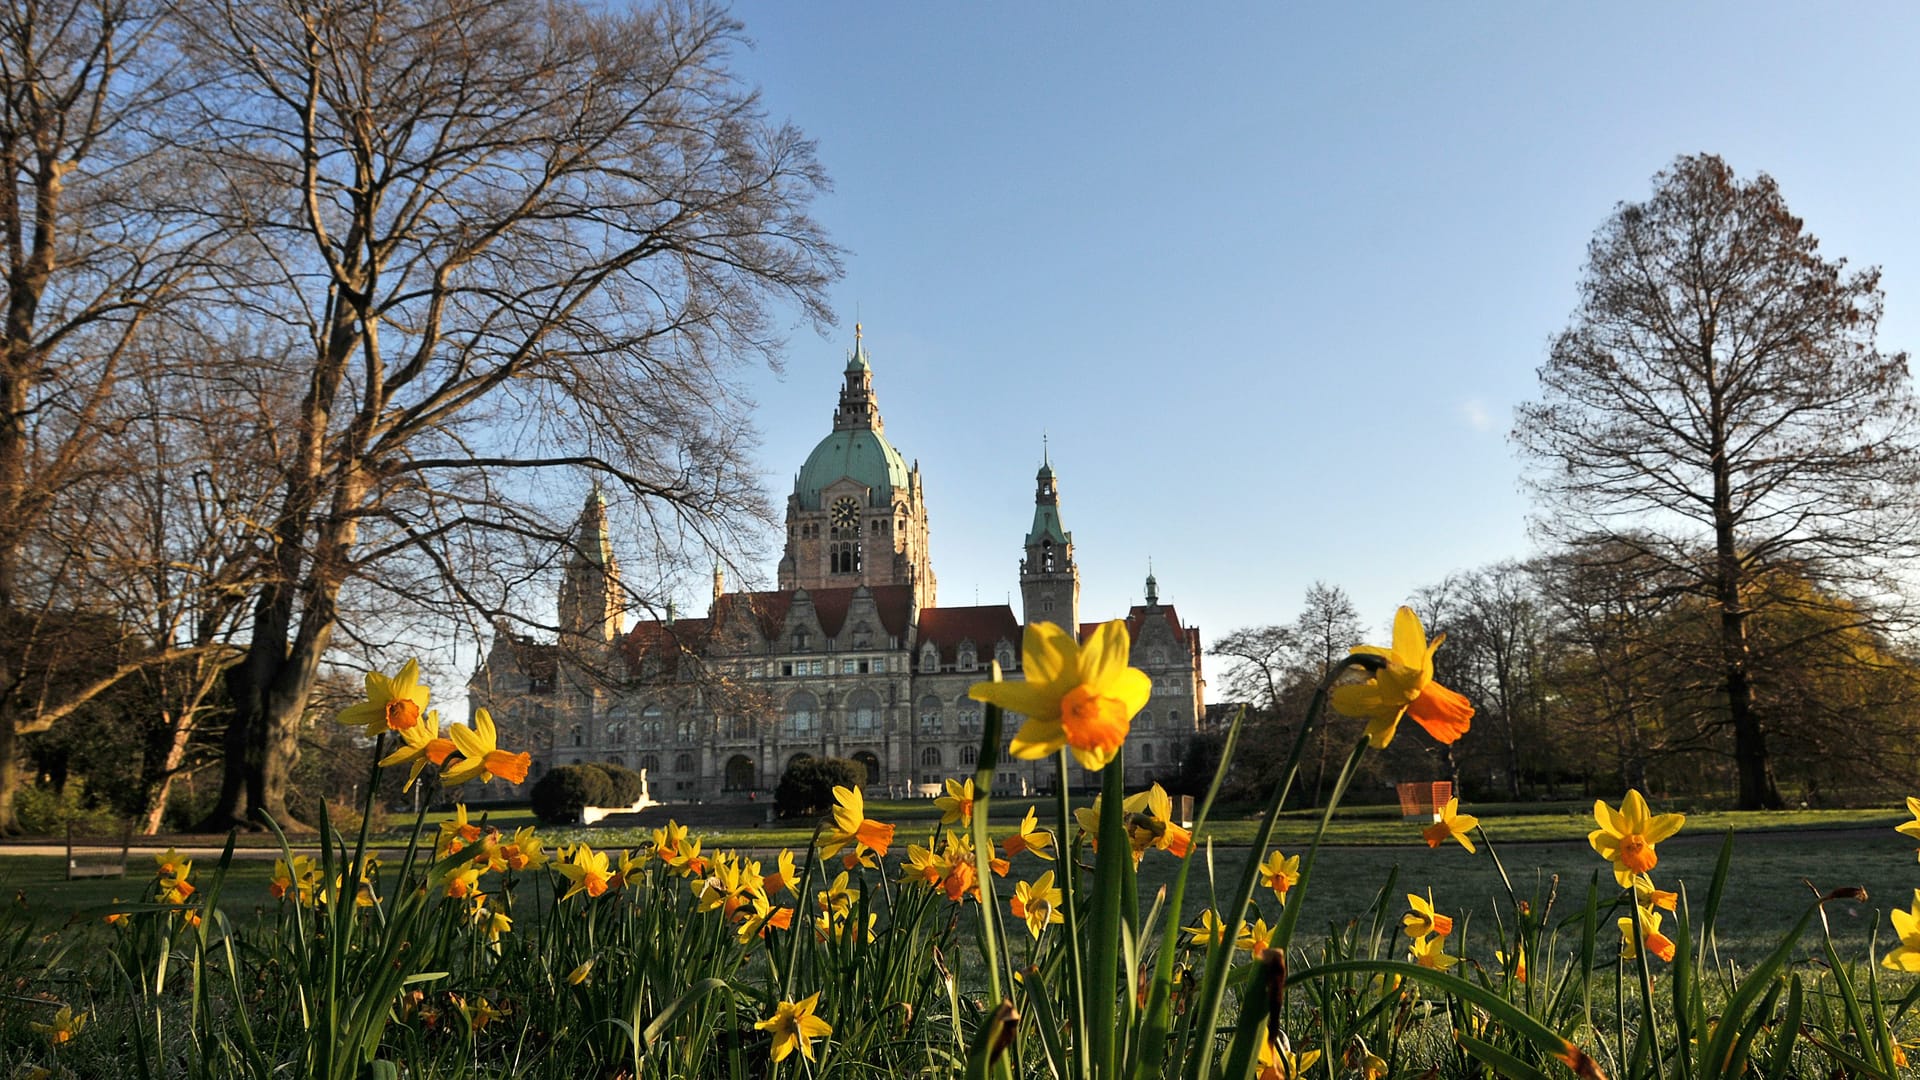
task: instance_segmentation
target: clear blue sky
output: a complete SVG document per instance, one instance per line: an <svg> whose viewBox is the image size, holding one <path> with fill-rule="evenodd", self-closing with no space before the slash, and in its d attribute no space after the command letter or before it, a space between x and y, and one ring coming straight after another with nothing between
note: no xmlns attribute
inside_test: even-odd
<svg viewBox="0 0 1920 1080"><path fill-rule="evenodd" d="M1111 617L1138 600L1150 555L1164 594L1214 639L1237 626L1290 619L1316 577L1347 588L1372 626L1413 590L1455 570L1530 552L1518 462L1506 437L1514 405L1531 397L1548 338L1567 322L1588 239L1618 201L1646 198L1652 175L1681 153L1719 152L1741 173L1770 172L1829 253L1885 268L1884 348L1912 346L1920 300L1918 22L1908 6L1848 6L1844 15L1789 5L1370 5L922 4L746 2L732 8L755 43L736 60L774 113L809 132L837 186L817 212L850 257L834 298L844 326L829 339L796 330L784 375L754 378L769 487L782 500L808 450L826 433L857 310L865 325L889 437L925 471L942 603L1001 602L1012 589L1045 430L1083 568L1085 618Z"/></svg>

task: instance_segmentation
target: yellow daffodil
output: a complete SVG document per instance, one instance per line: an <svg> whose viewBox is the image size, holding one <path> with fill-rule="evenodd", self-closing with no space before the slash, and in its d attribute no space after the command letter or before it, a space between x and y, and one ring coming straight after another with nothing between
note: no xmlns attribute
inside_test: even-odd
<svg viewBox="0 0 1920 1080"><path fill-rule="evenodd" d="M590 957L572 969L566 977L566 982L571 985L580 985L587 980L595 964L595 959Z"/></svg>
<svg viewBox="0 0 1920 1080"><path fill-rule="evenodd" d="M1030 806L1016 833L1002 841L1002 850L1008 860L1024 852L1047 861L1053 861L1054 856L1046 850L1054 842L1051 831L1038 829L1036 810Z"/></svg>
<svg viewBox="0 0 1920 1080"><path fill-rule="evenodd" d="M1361 645L1354 648L1353 653L1380 657L1385 662L1363 682L1338 685L1332 690L1331 703L1342 714L1368 720L1366 734L1373 748L1384 749L1392 740L1402 717L1409 715L1436 740L1450 745L1467 732L1475 710L1464 696L1433 681L1433 655L1447 635L1439 634L1429 644L1420 621L1411 608L1403 606L1396 613L1391 648Z"/></svg>
<svg viewBox="0 0 1920 1080"><path fill-rule="evenodd" d="M664 828L653 830L654 856L676 874L686 877L697 877L706 874L707 862L701 855L702 839L691 835L687 828L670 819Z"/></svg>
<svg viewBox="0 0 1920 1080"><path fill-rule="evenodd" d="M1441 819L1421 831L1430 848L1436 848L1450 838L1455 839L1470 853L1475 853L1476 849L1468 833L1480 824L1477 816L1458 814L1458 800L1456 796L1448 800L1441 812Z"/></svg>
<svg viewBox="0 0 1920 1080"><path fill-rule="evenodd" d="M431 691L418 682L419 671L417 661L410 659L395 676L389 677L379 672L370 672L365 676L366 700L349 706L339 712L336 718L339 723L364 725L366 735L373 737L385 730L403 731L416 725L425 713Z"/></svg>
<svg viewBox="0 0 1920 1080"><path fill-rule="evenodd" d="M455 815L451 818L441 821L435 846L436 859L459 853L468 845L478 841L483 833L480 825L469 820L467 808L463 802L455 805Z"/></svg>
<svg viewBox="0 0 1920 1080"><path fill-rule="evenodd" d="M1100 770L1117 755L1129 731L1132 719L1147 702L1153 689L1148 675L1127 665L1131 642L1124 621L1116 620L1096 627L1083 648L1064 629L1047 622L1029 623L1023 637L1024 682L976 682L968 696L1028 717L1011 741L1009 753L1018 759L1041 758L1067 746L1085 770Z"/></svg>
<svg viewBox="0 0 1920 1080"><path fill-rule="evenodd" d="M978 870L976 856L969 839L950 832L947 836L941 859L947 872L939 885L951 901L958 903L970 897L978 900L981 894L978 884Z"/></svg>
<svg viewBox="0 0 1920 1080"><path fill-rule="evenodd" d="M822 912L835 913L843 913L850 911L857 897L853 890L849 887L849 873L843 871L831 882L826 890L816 893L816 901Z"/></svg>
<svg viewBox="0 0 1920 1080"><path fill-rule="evenodd" d="M764 876L762 888L769 896L782 891L798 896L799 877L796 870L793 852L789 849L783 849L778 854L775 864L775 873Z"/></svg>
<svg viewBox="0 0 1920 1080"><path fill-rule="evenodd" d="M859 789L836 785L832 792L835 804L832 815L833 825L822 832L820 852L822 857L831 857L851 844L854 850L850 858L863 864L866 852L880 857L886 854L894 833L894 827L865 817L863 799Z"/></svg>
<svg viewBox="0 0 1920 1080"><path fill-rule="evenodd" d="M602 896L608 889L613 877L609 867L608 855L604 852L595 852L583 842L575 848L570 861L554 863L554 868L570 882L571 886L561 898L562 902L581 892L585 892L590 898Z"/></svg>
<svg viewBox="0 0 1920 1080"><path fill-rule="evenodd" d="M1656 912L1645 907L1639 907L1642 931L1648 951L1662 961L1671 961L1676 951L1676 944L1660 932L1661 916ZM1629 916L1622 916L1616 921L1622 938L1622 957L1631 960L1639 955L1635 945L1633 919Z"/></svg>
<svg viewBox="0 0 1920 1080"><path fill-rule="evenodd" d="M1615 877L1621 888L1630 887L1633 876L1650 872L1657 863L1655 844L1677 833L1684 823L1685 815L1674 813L1653 816L1645 799L1637 790L1629 790L1618 812L1601 800L1596 800L1594 814L1599 827L1589 834L1590 845L1602 857L1613 863Z"/></svg>
<svg viewBox="0 0 1920 1080"><path fill-rule="evenodd" d="M907 858L902 864L900 882L915 882L928 886L938 886L948 873L944 859L930 847L933 841L929 837L929 846L923 847L916 844L909 844Z"/></svg>
<svg viewBox="0 0 1920 1080"><path fill-rule="evenodd" d="M190 866L190 860L182 856L171 846L166 852L155 855L156 869L156 875L162 877L175 876L177 870L185 866Z"/></svg>
<svg viewBox="0 0 1920 1080"><path fill-rule="evenodd" d="M1274 850L1259 867L1260 884L1273 890L1277 898L1284 902L1288 891L1300 881L1300 856L1283 857L1280 851Z"/></svg>
<svg viewBox="0 0 1920 1080"><path fill-rule="evenodd" d="M309 855L293 855L290 860L276 858L269 888L270 894L277 899L284 900L291 891L298 902L305 906L312 906L314 889L320 884L321 872Z"/></svg>
<svg viewBox="0 0 1920 1080"><path fill-rule="evenodd" d="M1411 959L1418 965L1440 971L1444 971L1461 962L1461 958L1448 955L1444 953L1445 938L1437 935L1415 939L1411 945Z"/></svg>
<svg viewBox="0 0 1920 1080"><path fill-rule="evenodd" d="M1210 948L1225 941L1227 929L1223 921L1211 909L1203 912L1199 925L1182 929L1189 935L1188 944L1194 946L1204 946Z"/></svg>
<svg viewBox="0 0 1920 1080"><path fill-rule="evenodd" d="M1527 981L1527 962L1524 947L1518 947L1511 962L1504 952L1498 950L1494 953L1497 962L1509 971L1510 977L1516 981L1523 983Z"/></svg>
<svg viewBox="0 0 1920 1080"><path fill-rule="evenodd" d="M755 1028L770 1032L773 1038L772 1059L777 1064L798 1049L803 1057L809 1061L814 1060L813 1039L831 1036L832 1027L814 1014L820 993L816 993L799 1002L778 1002L773 1016L755 1023Z"/></svg>
<svg viewBox="0 0 1920 1080"><path fill-rule="evenodd" d="M1243 923L1240 934L1235 943L1236 948L1247 952L1256 957L1271 947L1275 927L1270 927L1263 918L1259 918L1253 924L1249 925Z"/></svg>
<svg viewBox="0 0 1920 1080"><path fill-rule="evenodd" d="M460 1013L471 1031L476 1034L480 1032L491 1022L504 1016L505 1012L492 1006L485 997L479 998L470 1006L466 1000L458 995L450 995Z"/></svg>
<svg viewBox="0 0 1920 1080"><path fill-rule="evenodd" d="M1127 827L1136 853L1152 846L1164 850L1176 857L1184 857L1190 847L1191 837L1189 830L1173 822L1171 798L1157 782L1148 789L1127 798L1123 805L1128 814Z"/></svg>
<svg viewBox="0 0 1920 1080"><path fill-rule="evenodd" d="M935 799L935 807L941 811L941 821L943 825L971 824L975 799L974 781L970 778L963 781L950 778L943 781L947 794Z"/></svg>
<svg viewBox="0 0 1920 1080"><path fill-rule="evenodd" d="M1891 920L1901 943L1882 958L1882 966L1892 969L1907 971L1920 971L1920 889L1915 889L1909 911L1895 910L1891 911Z"/></svg>
<svg viewBox="0 0 1920 1080"><path fill-rule="evenodd" d="M853 919L851 911L824 913L814 918L816 939L821 942L832 941L837 944L845 941L849 930L853 929ZM875 930L878 914L870 911L867 916L866 931L866 940L870 944L876 940Z"/></svg>
<svg viewBox="0 0 1920 1080"><path fill-rule="evenodd" d="M1915 820L1896 825L1896 831L1911 838L1920 840L1920 798L1909 796L1906 800L1907 808Z"/></svg>
<svg viewBox="0 0 1920 1080"><path fill-rule="evenodd" d="M454 742L440 734L441 727L437 711L428 712L424 721L399 729L403 741L401 746L378 762L381 768L405 763L409 765L409 777L402 791L410 789L427 765L441 766L456 749Z"/></svg>
<svg viewBox="0 0 1920 1080"><path fill-rule="evenodd" d="M464 868L456 870L446 877L444 887L445 895L452 898L466 898L474 895L478 887L478 883L483 871L482 867L471 864Z"/></svg>
<svg viewBox="0 0 1920 1080"><path fill-rule="evenodd" d="M72 1040L84 1027L89 1015L83 1012L75 1015L70 1006L63 1005L47 1023L29 1021L30 1029L44 1036L52 1043L56 1045L64 1044Z"/></svg>
<svg viewBox="0 0 1920 1080"><path fill-rule="evenodd" d="M1256 1064L1256 1080L1303 1080L1321 1057L1321 1051L1317 1049L1308 1051L1297 1056L1289 1050L1283 1050L1270 1039L1262 1038Z"/></svg>
<svg viewBox="0 0 1920 1080"><path fill-rule="evenodd" d="M1643 874L1635 876L1632 883L1639 903L1649 908L1657 908L1672 912L1677 910L1677 893L1656 888L1650 875Z"/></svg>
<svg viewBox="0 0 1920 1080"><path fill-rule="evenodd" d="M488 904L488 897L483 894L476 893L471 897L472 907L470 914L471 923L485 932L490 943L497 946L500 936L511 931L511 917Z"/></svg>
<svg viewBox="0 0 1920 1080"><path fill-rule="evenodd" d="M1064 923L1064 917L1059 907L1064 901L1064 892L1054 886L1054 872L1049 869L1031 883L1017 882L1010 907L1012 915L1025 921L1033 937L1037 940L1047 925Z"/></svg>
<svg viewBox="0 0 1920 1080"><path fill-rule="evenodd" d="M1408 893L1407 898L1411 911L1403 917L1403 930L1410 938L1422 938L1430 934L1443 938L1449 936L1454 925L1451 917L1440 914L1435 910L1430 894L1425 899L1416 894Z"/></svg>
<svg viewBox="0 0 1920 1080"><path fill-rule="evenodd" d="M546 865L547 856L533 826L526 826L517 830L511 840L502 847L502 853L505 857L507 868L514 871L536 870Z"/></svg>
<svg viewBox="0 0 1920 1080"><path fill-rule="evenodd" d="M792 907L775 907L764 892L753 894L750 900L750 907L737 932L737 939L740 944L747 944L756 937L765 937L771 929L790 929L795 912Z"/></svg>
<svg viewBox="0 0 1920 1080"><path fill-rule="evenodd" d="M516 785L525 782L531 763L530 753L511 753L499 749L495 724L487 708L477 708L474 714L474 724L471 728L457 723L450 728L449 735L460 756L442 770L442 783L447 786L459 786L476 777L486 782L498 777Z"/></svg>

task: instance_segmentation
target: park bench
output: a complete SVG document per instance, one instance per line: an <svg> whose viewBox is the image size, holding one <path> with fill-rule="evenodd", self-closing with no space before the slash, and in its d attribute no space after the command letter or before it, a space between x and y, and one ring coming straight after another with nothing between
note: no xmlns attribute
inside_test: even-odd
<svg viewBox="0 0 1920 1080"><path fill-rule="evenodd" d="M1447 781L1431 782L1404 782L1396 785L1399 800L1404 820L1431 823L1439 820L1442 811L1447 803L1453 796L1452 783Z"/></svg>
<svg viewBox="0 0 1920 1080"><path fill-rule="evenodd" d="M122 823L118 837L91 835L77 829L73 823L68 822L66 834L67 879L125 876L133 822L127 821Z"/></svg>

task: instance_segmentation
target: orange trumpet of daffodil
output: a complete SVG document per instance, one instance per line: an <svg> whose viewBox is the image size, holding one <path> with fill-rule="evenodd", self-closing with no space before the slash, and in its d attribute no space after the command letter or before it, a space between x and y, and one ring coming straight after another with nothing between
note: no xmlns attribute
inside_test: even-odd
<svg viewBox="0 0 1920 1080"><path fill-rule="evenodd" d="M1086 770L1100 770L1117 755L1129 732L1132 719L1148 701L1152 687L1150 677L1127 664L1131 644L1124 621L1116 620L1097 627L1083 647L1058 626L1044 621L1028 624L1023 639L1024 682L977 682L969 691L970 697L1028 717L1010 743L1011 756L1024 759L1040 758L1067 747Z"/></svg>
<svg viewBox="0 0 1920 1080"><path fill-rule="evenodd" d="M1467 732L1475 710L1464 696L1433 681L1433 654L1445 640L1444 632L1429 642L1420 621L1411 608L1402 605L1395 616L1391 648L1362 645L1354 647L1353 654L1375 656L1384 660L1366 681L1335 686L1330 696L1333 707L1343 714L1368 721L1366 734L1373 749L1385 749L1393 738L1402 716L1410 716L1437 741L1450 745Z"/></svg>
<svg viewBox="0 0 1920 1080"><path fill-rule="evenodd" d="M1412 893L1406 894L1411 911L1403 917L1403 930L1410 937L1418 939L1433 934L1445 939L1453 928L1453 919L1436 911L1429 892L1427 899Z"/></svg>
<svg viewBox="0 0 1920 1080"><path fill-rule="evenodd" d="M456 724L448 732L461 757L442 771L442 783L447 786L458 786L477 777L485 782L497 777L514 784L525 782L531 763L530 753L511 753L499 749L494 721L486 708L479 708L475 710L473 727Z"/></svg>
<svg viewBox="0 0 1920 1080"><path fill-rule="evenodd" d="M942 811L941 824L971 824L975 797L974 781L970 778L963 781L949 778L943 781L947 794L935 799L935 807Z"/></svg>
<svg viewBox="0 0 1920 1080"><path fill-rule="evenodd" d="M404 731L416 725L424 714L430 695L429 689L419 684L417 661L410 659L395 676L390 677L378 672L368 672L365 678L367 700L349 706L339 712L336 718L342 724L363 724L368 737L373 737L385 730Z"/></svg>
<svg viewBox="0 0 1920 1080"><path fill-rule="evenodd" d="M1602 857L1612 862L1617 883L1623 888L1631 887L1635 876L1648 873L1657 863L1655 844L1677 833L1684 823L1686 816L1676 813L1653 815L1644 797L1636 790L1630 790L1617 812L1602 800L1596 800L1594 814L1599 827L1588 834L1590 845Z"/></svg>
<svg viewBox="0 0 1920 1080"><path fill-rule="evenodd" d="M886 854L894 833L894 826L865 818L863 797L858 789L836 785L833 789L835 804L833 811L833 825L822 832L820 854L824 858L830 858L851 843L855 851L848 857L856 862L866 852L882 856Z"/></svg>

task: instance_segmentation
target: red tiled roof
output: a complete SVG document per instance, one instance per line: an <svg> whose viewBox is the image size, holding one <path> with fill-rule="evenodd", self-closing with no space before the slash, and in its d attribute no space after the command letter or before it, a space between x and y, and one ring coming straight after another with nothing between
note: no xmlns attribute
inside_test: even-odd
<svg viewBox="0 0 1920 1080"><path fill-rule="evenodd" d="M997 642L1004 639L1018 647L1022 639L1022 629L1010 606L1002 605L922 609L919 621L920 641L936 643L944 663L956 662L957 658L955 650L962 641L972 641L982 659L988 658Z"/></svg>
<svg viewBox="0 0 1920 1080"><path fill-rule="evenodd" d="M776 640L784 630L797 590L726 593L714 605L710 630L716 630L733 618L754 618L761 638ZM913 595L911 585L884 585L870 588L876 614L885 633L893 637L904 637L912 618ZM824 634L836 637L844 627L858 586L805 591ZM709 620L681 620L705 624Z"/></svg>
<svg viewBox="0 0 1920 1080"><path fill-rule="evenodd" d="M1170 626L1175 640L1183 644L1188 644L1189 628L1183 626L1174 607L1170 605L1164 605L1159 608L1159 613ZM1139 638L1143 622L1148 616L1149 609L1141 604L1131 607L1125 619L1130 637L1135 640ZM1080 629L1080 640L1084 642L1101 623L1082 623Z"/></svg>
<svg viewBox="0 0 1920 1080"><path fill-rule="evenodd" d="M678 672L680 662L684 657L698 655L705 650L711 639L713 627L709 619L678 619L672 622L656 621L639 622L629 629L619 644L620 653L637 672L647 660L656 664L655 672L662 676L672 676Z"/></svg>

